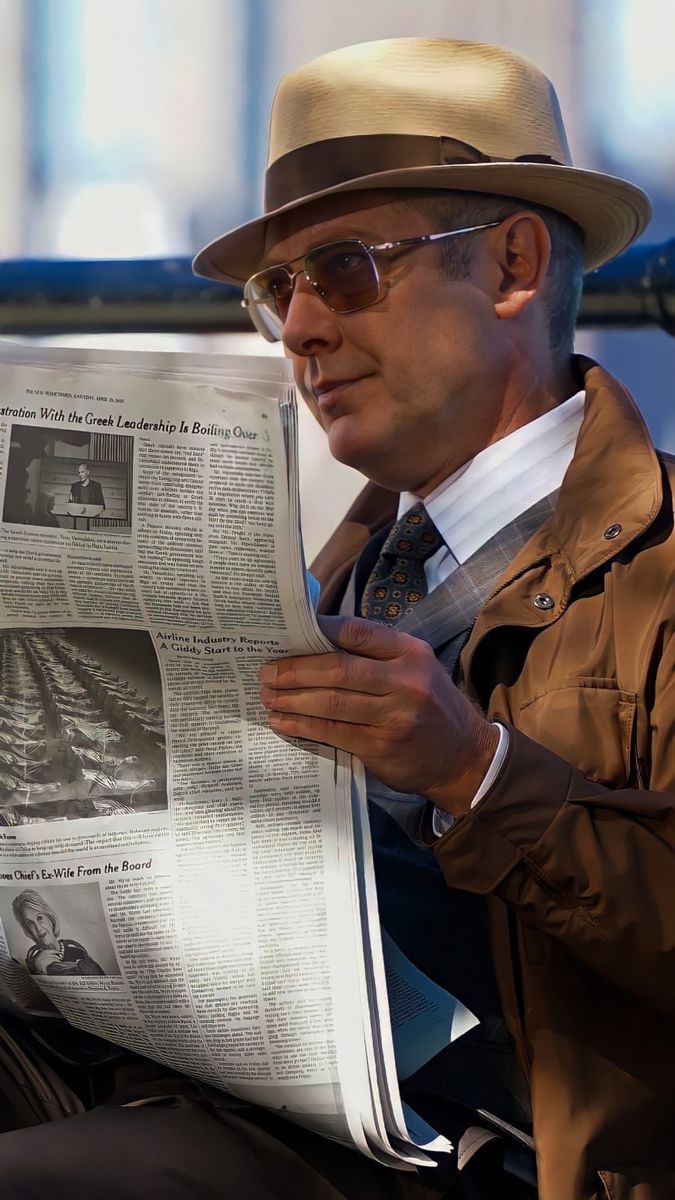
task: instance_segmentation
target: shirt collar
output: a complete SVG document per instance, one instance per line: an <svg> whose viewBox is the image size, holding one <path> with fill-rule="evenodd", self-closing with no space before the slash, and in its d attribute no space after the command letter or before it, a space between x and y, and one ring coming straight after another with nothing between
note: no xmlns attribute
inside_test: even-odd
<svg viewBox="0 0 675 1200"><path fill-rule="evenodd" d="M584 412L584 393L583 389L566 401L487 447L443 482L422 501L447 546L459 563L463 563L500 530L544 497L559 488L572 459ZM399 517L420 501L420 496L407 492L400 495L398 512Z"/></svg>

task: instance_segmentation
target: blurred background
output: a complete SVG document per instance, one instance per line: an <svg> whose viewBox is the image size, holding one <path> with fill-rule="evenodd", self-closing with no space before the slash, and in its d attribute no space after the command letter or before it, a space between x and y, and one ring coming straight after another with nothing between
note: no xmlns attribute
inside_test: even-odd
<svg viewBox="0 0 675 1200"><path fill-rule="evenodd" d="M576 164L627 176L644 187L654 200L655 216L645 240L655 242L675 237L675 72L671 53L675 40L675 0L366 0L101 0L0 0L0 258L123 258L190 255L213 236L259 212L269 106L279 76L308 58L349 43L394 36L443 36L497 42L530 56L553 80L560 98ZM671 398L675 343L663 330L581 332L578 348L595 356L625 381L640 405L658 445L675 451L675 412ZM308 420L302 422L303 518L310 557L361 484L357 475L328 460L320 431ZM61 343L171 348L232 353L275 353L255 334L117 334L95 337L73 334L60 337Z"/></svg>

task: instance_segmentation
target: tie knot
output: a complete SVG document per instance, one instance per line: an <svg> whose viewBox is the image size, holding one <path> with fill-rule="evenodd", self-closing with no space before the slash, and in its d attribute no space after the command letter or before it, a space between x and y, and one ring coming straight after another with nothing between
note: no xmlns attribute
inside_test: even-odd
<svg viewBox="0 0 675 1200"><path fill-rule="evenodd" d="M408 561L424 562L442 546L441 537L422 502L418 502L392 526L382 548L381 554Z"/></svg>
<svg viewBox="0 0 675 1200"><path fill-rule="evenodd" d="M413 611L414 606L424 599L428 592L423 563L441 547L442 540L422 503L418 503L393 525L383 545L378 559L364 588L361 604L362 616L392 625Z"/></svg>

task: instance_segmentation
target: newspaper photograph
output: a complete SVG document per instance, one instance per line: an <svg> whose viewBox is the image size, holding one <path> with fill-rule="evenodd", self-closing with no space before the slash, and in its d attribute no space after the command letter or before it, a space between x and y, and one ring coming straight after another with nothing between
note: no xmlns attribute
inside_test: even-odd
<svg viewBox="0 0 675 1200"><path fill-rule="evenodd" d="M31 630L0 630L0 825L15 825L167 809L166 760L162 689L157 660L148 632L76 628Z"/></svg>

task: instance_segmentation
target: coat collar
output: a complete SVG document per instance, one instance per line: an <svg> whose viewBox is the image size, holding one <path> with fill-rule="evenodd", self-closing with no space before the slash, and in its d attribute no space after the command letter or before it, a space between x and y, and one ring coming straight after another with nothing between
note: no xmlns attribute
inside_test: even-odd
<svg viewBox="0 0 675 1200"><path fill-rule="evenodd" d="M582 378L586 396L584 416L573 459L563 481L555 513L517 554L500 583L500 589L536 564L550 559L549 590L557 592L555 609L547 613L533 609L518 622L540 626L559 616L574 583L608 561L649 527L664 501L660 464L641 415L625 387L589 358L577 357L574 363ZM358 556L370 537L396 517L397 495L369 482L311 567L322 586L320 611L334 611ZM622 529L615 537L606 537L607 531L618 524Z"/></svg>
<svg viewBox="0 0 675 1200"><path fill-rule="evenodd" d="M554 517L534 536L512 564L515 573L543 554L556 553L561 556L572 582L584 577L613 557L647 529L659 511L664 497L660 465L643 419L627 390L605 370L590 359L579 357L575 362L583 377L586 399L584 414L573 458L563 480ZM615 537L605 535L617 526L621 528Z"/></svg>

